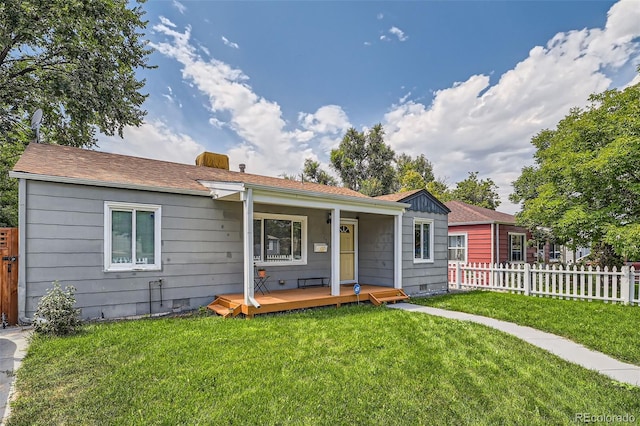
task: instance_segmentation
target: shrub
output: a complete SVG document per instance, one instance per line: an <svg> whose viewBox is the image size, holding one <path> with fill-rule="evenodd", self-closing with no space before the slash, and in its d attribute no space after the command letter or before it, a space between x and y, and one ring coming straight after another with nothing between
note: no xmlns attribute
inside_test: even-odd
<svg viewBox="0 0 640 426"><path fill-rule="evenodd" d="M60 336L74 333L81 324L81 320L79 314L79 310L74 307L76 300L74 296L75 288L67 285L63 291L58 281L54 281L52 289L47 290L47 294L41 298L36 311L34 325L35 331L42 334L48 334Z"/></svg>

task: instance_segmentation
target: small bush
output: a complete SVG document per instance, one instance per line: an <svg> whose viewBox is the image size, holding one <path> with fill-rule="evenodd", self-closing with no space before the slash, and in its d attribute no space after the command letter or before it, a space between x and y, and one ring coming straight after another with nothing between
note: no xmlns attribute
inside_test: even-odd
<svg viewBox="0 0 640 426"><path fill-rule="evenodd" d="M47 334L60 336L75 333L81 324L81 320L79 314L79 310L74 307L76 300L74 296L75 292L75 288L67 285L63 291L58 281L54 281L52 289L47 290L47 294L43 296L38 305L35 315L34 327L36 332L43 334Z"/></svg>

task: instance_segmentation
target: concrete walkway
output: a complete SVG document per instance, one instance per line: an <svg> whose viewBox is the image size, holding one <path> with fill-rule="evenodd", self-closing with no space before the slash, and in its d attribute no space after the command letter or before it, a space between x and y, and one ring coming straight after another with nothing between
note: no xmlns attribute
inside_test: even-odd
<svg viewBox="0 0 640 426"><path fill-rule="evenodd" d="M620 382L640 386L640 367L618 361L604 354L594 351L560 336L540 331L536 329L482 316L430 307L420 306L407 303L387 304L389 308L400 309L453 319L473 322L485 325L507 333L538 347L548 351L568 361L598 372Z"/></svg>
<svg viewBox="0 0 640 426"><path fill-rule="evenodd" d="M28 345L28 337L31 330L26 330L20 327L10 327L5 329L0 328L0 425L4 425L9 415L10 410L8 401L12 391L15 378L15 373L20 365L26 353Z"/></svg>

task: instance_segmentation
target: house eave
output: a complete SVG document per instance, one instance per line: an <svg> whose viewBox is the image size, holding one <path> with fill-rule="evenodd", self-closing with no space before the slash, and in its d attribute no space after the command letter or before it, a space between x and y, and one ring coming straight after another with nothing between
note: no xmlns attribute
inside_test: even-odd
<svg viewBox="0 0 640 426"><path fill-rule="evenodd" d="M80 178L35 174L24 172L10 171L9 176L13 178L40 181L81 185L136 190L192 195L201 196L210 196L210 191L205 189L200 190L166 187L161 187L150 185L106 181Z"/></svg>
<svg viewBox="0 0 640 426"><path fill-rule="evenodd" d="M497 224L502 225L519 226L512 222L496 221L469 221L467 222L452 222L448 223L448 226L459 226L480 225L486 225Z"/></svg>
<svg viewBox="0 0 640 426"><path fill-rule="evenodd" d="M255 202L258 203L263 199L268 197L293 199L302 201L306 200L327 202L327 206L337 204L349 210L357 210L358 206L366 207L383 213L392 214L398 214L404 212L406 208L410 207L410 204L406 203L379 200L374 198L354 197L349 196L288 188L284 188L250 183L234 182L208 181L198 181L204 186L210 188L212 196L216 199L234 201L240 201L242 198L235 195L247 189L253 189L256 198Z"/></svg>

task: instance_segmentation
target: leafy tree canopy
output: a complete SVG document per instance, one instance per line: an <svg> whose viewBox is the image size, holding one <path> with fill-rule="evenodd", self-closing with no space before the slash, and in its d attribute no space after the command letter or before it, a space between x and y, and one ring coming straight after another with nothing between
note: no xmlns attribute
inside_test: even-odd
<svg viewBox="0 0 640 426"><path fill-rule="evenodd" d="M131 8L128 0L5 0L0 3L0 141L0 183L5 205L5 197L16 197L5 192L15 192L16 183L9 180L6 175L27 143L33 136L29 129L29 117L38 107L44 111L41 132L44 140L66 145L85 147L95 145L97 130L108 135L121 134L126 125L140 125L145 113L140 107L147 96L140 93L145 81L136 79L135 70L141 68L151 68L147 63L150 52L142 32L148 22L142 20L143 13L140 0ZM16 225L17 219L8 206L0 212L0 225Z"/></svg>
<svg viewBox="0 0 640 426"><path fill-rule="evenodd" d="M331 165L339 175L344 185L349 188L363 193L370 196L377 196L393 192L396 173L392 164L396 153L384 141L384 131L381 124L377 124L367 132L359 132L352 127L348 130L338 148L332 150L330 156Z"/></svg>
<svg viewBox="0 0 640 426"><path fill-rule="evenodd" d="M469 172L469 176L456 184L456 188L451 191L451 199L462 201L466 203L495 210L500 204L499 196L497 192L498 187L490 178L478 180L478 172Z"/></svg>
<svg viewBox="0 0 640 426"><path fill-rule="evenodd" d="M556 130L543 130L531 140L536 149L534 166L524 168L521 175L514 183L514 191L509 198L514 202L521 202L523 208L518 217L520 223L530 228L538 226L547 227L560 242L574 246L597 246L603 243L610 245L617 254L628 259L640 259L640 150L640 84L621 90L610 90L590 97L591 104L585 109L574 108L557 126Z"/></svg>
<svg viewBox="0 0 640 426"><path fill-rule="evenodd" d="M395 159L396 165L396 172L398 181L397 185L400 191L406 191L426 188L427 184L434 180L433 167L430 161L422 154L414 158L404 153L400 153Z"/></svg>
<svg viewBox="0 0 640 426"><path fill-rule="evenodd" d="M305 181L317 183L336 187L337 183L336 179L327 172L320 167L320 163L311 159L312 158L307 158L304 163L303 174Z"/></svg>
<svg viewBox="0 0 640 426"><path fill-rule="evenodd" d="M453 199L452 191L449 188L444 178L439 178L427 183L426 188L430 193L443 203L449 201Z"/></svg>

